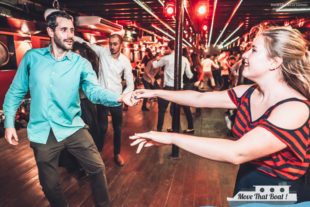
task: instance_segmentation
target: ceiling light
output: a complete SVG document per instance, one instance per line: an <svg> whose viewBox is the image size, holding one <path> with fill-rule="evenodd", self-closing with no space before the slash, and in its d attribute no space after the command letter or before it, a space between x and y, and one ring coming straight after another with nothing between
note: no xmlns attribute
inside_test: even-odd
<svg viewBox="0 0 310 207"><path fill-rule="evenodd" d="M206 6L207 5L200 5L198 9L198 13L199 15L203 15L206 14L207 9Z"/></svg>

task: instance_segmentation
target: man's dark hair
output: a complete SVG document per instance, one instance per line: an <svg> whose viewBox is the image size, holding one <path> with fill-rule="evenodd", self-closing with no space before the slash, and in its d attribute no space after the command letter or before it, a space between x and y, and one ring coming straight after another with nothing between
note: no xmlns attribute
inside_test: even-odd
<svg viewBox="0 0 310 207"><path fill-rule="evenodd" d="M112 34L108 37L110 38L114 38L117 37L120 41L120 43L123 43L123 37L121 35L117 34Z"/></svg>
<svg viewBox="0 0 310 207"><path fill-rule="evenodd" d="M174 40L170 40L168 43L168 47L172 50L174 50L175 46L175 41Z"/></svg>
<svg viewBox="0 0 310 207"><path fill-rule="evenodd" d="M58 26L57 21L56 21L58 17L65 18L73 21L73 17L64 11L56 11L47 16L46 21L46 23L47 27L51 28L53 31Z"/></svg>

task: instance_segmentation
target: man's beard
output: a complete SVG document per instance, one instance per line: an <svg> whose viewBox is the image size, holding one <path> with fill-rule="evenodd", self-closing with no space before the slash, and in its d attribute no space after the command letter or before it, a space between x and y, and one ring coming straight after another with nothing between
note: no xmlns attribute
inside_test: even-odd
<svg viewBox="0 0 310 207"><path fill-rule="evenodd" d="M119 50L114 50L110 49L110 53L113 55L117 54L121 51Z"/></svg>
<svg viewBox="0 0 310 207"><path fill-rule="evenodd" d="M57 37L58 36L54 36L54 41L57 47L63 50L64 51L68 51L72 49L73 45L73 43L71 46L67 46L63 43L64 42L70 40L73 42L73 39L72 38L68 39L64 39L63 42Z"/></svg>

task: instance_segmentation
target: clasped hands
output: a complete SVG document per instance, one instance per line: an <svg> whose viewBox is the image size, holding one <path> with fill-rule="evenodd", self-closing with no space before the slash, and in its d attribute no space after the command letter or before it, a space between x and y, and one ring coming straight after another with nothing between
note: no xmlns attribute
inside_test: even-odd
<svg viewBox="0 0 310 207"><path fill-rule="evenodd" d="M150 98L154 97L152 90L140 89L137 90L120 95L122 96L119 99L120 102L124 102L126 105L130 106L134 106L138 104L143 98Z"/></svg>
<svg viewBox="0 0 310 207"><path fill-rule="evenodd" d="M122 102L129 106L134 106L138 104L141 100L142 99L137 98L136 94L135 96L135 91L131 91L133 92L130 92L122 94L118 100L120 102Z"/></svg>

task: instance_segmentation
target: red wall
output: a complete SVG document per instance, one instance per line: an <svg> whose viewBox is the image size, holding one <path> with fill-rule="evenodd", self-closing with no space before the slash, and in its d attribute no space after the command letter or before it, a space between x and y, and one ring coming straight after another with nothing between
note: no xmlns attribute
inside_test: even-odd
<svg viewBox="0 0 310 207"><path fill-rule="evenodd" d="M2 111L2 107L5 95L15 75L16 71L14 70L3 70L1 71L0 72L0 108Z"/></svg>
<svg viewBox="0 0 310 207"><path fill-rule="evenodd" d="M29 37L22 37L17 34L10 34L14 36L14 44L15 48L17 65L19 64L26 51L32 48L38 48L46 45L49 41L49 39L45 37L38 37L32 36L31 38ZM13 79L16 72L16 68L12 68L12 70L0 70L0 109L1 111L3 107L3 103L5 95Z"/></svg>

